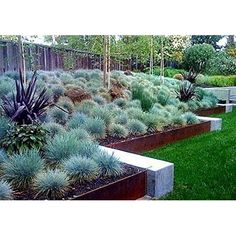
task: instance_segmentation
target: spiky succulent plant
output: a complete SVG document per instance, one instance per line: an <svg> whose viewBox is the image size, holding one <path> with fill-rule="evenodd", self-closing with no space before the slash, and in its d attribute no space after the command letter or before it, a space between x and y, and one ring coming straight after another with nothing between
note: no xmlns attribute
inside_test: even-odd
<svg viewBox="0 0 236 236"><path fill-rule="evenodd" d="M20 72L20 76L19 80L15 80L16 92L17 94L13 93L12 98L5 96L3 98L3 104L2 106L7 116L12 120L20 124L30 124L37 120L46 110L50 103L50 98L47 93L47 89L45 87L41 92L37 93L36 85L37 79L36 74L36 70L34 73L28 85L25 84L21 71Z"/></svg>

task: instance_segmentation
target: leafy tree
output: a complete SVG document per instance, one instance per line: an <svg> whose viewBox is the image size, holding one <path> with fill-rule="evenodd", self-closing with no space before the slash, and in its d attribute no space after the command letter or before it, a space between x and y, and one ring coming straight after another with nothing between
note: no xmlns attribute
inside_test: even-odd
<svg viewBox="0 0 236 236"><path fill-rule="evenodd" d="M217 43L225 36L223 35L192 35L191 39L192 43L192 45L197 44L203 44L203 43L212 45L215 49L219 49L220 47Z"/></svg>
<svg viewBox="0 0 236 236"><path fill-rule="evenodd" d="M201 73L199 72L204 72L207 61L215 54L215 50L213 46L208 44L204 44L206 43L202 44L196 44L186 49L184 53L184 62L185 68L189 70L191 68L195 70L196 72Z"/></svg>

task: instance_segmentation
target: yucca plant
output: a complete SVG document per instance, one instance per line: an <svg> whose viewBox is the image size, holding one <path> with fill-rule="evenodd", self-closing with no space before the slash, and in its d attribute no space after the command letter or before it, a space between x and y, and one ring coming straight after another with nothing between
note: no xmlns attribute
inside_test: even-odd
<svg viewBox="0 0 236 236"><path fill-rule="evenodd" d="M195 86L189 82L188 81L184 81L179 87L179 90L176 91L177 97L180 101L184 102L188 102L189 100L196 99L197 97L197 95L195 91Z"/></svg>
<svg viewBox="0 0 236 236"><path fill-rule="evenodd" d="M45 112L47 108L50 104L50 98L47 93L47 89L45 88L39 93L37 95L36 82L37 82L36 71L34 73L28 85L24 84L23 76L20 69L20 76L19 80L15 80L16 92L12 94L12 98L5 96L3 98L3 104L2 106L7 116L12 120L20 124L30 124L38 120L39 117Z"/></svg>

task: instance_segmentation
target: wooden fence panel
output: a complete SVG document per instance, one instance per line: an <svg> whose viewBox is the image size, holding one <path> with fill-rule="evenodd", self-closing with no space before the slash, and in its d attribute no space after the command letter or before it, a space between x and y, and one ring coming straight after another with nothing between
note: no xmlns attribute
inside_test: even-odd
<svg viewBox="0 0 236 236"><path fill-rule="evenodd" d="M26 70L33 70L37 69L44 70L52 70L61 69L65 70L72 69L103 69L103 60L101 55L73 50L67 50L56 48L51 47L44 45L40 45L34 44L24 43L24 48L26 63ZM0 40L0 72L10 71L15 71L19 69L19 52L18 43L10 41ZM130 68L131 62L127 60L120 62L111 57L111 69L116 70L120 69L121 70Z"/></svg>

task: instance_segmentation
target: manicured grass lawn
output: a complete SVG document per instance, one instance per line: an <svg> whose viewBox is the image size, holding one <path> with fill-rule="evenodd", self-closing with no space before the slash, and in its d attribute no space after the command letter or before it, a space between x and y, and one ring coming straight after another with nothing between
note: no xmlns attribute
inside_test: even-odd
<svg viewBox="0 0 236 236"><path fill-rule="evenodd" d="M144 153L144 155L155 158L175 163L175 176L174 191L162 199L185 200L205 200L236 199L236 109L234 109L232 113L230 113L219 115L214 115L214 117L219 117L223 118L223 127L222 131L216 131L198 136L169 145L159 149Z"/></svg>

